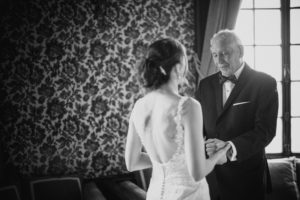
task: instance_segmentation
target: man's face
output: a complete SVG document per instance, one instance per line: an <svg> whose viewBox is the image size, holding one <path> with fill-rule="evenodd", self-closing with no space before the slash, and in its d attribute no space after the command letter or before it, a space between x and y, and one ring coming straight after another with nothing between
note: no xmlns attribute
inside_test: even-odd
<svg viewBox="0 0 300 200"><path fill-rule="evenodd" d="M212 44L211 48L212 56L215 64L219 69L221 71L222 75L227 76L233 75L241 65L242 63L242 54L241 50L237 44L231 44L227 43L221 40L217 40Z"/></svg>

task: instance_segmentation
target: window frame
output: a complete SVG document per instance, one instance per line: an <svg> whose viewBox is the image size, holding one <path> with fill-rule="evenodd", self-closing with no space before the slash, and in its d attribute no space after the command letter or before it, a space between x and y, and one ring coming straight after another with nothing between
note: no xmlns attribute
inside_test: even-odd
<svg viewBox="0 0 300 200"><path fill-rule="evenodd" d="M299 9L300 7L296 7L290 8L290 0L280 0L280 8L255 8L254 2L258 0L252 0L252 4L253 4L251 8L242 8L239 10L251 10L255 13L255 10L280 10L281 20L281 45L282 53L282 75L281 80L277 81L281 83L282 91L282 116L278 116L282 121L282 153L267 153L267 158L277 158L293 156L300 157L300 153L293 153L291 147L291 118L292 120L291 111L291 77L290 73L291 57L290 46L291 48L290 37L290 9ZM252 47L261 46L255 44L255 33L254 35L254 40L252 45L245 45L248 46L254 46ZM256 25L255 24L255 19L253 19L253 31L255 32ZM255 14L253 14L253 18L255 18ZM262 46L268 46L267 44ZM295 45L300 45L299 43ZM254 62L255 64L255 57ZM254 51L255 54L255 48Z"/></svg>

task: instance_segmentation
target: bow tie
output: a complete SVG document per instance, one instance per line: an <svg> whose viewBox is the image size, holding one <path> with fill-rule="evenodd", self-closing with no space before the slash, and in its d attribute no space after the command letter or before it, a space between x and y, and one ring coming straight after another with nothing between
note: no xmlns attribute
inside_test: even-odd
<svg viewBox="0 0 300 200"><path fill-rule="evenodd" d="M220 73L219 74L219 83L222 84L227 81L231 81L232 83L236 84L237 80L238 79L234 76L236 75L232 75L228 77L224 76Z"/></svg>

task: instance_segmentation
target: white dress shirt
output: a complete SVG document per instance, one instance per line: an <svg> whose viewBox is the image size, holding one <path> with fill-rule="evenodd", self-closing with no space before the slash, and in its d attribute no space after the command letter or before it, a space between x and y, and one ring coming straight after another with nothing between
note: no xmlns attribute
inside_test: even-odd
<svg viewBox="0 0 300 200"><path fill-rule="evenodd" d="M235 85L235 84L228 80L223 83L223 105L225 104L227 100ZM228 159L231 161L236 161L237 159L237 153L235 145L230 141L227 142L231 145L231 149L229 150L229 154L227 154ZM240 75L244 68L245 64L244 61L241 66L234 74L236 78L237 79L238 79Z"/></svg>
<svg viewBox="0 0 300 200"><path fill-rule="evenodd" d="M225 104L229 96L235 85L234 83L228 80L223 83L223 105ZM237 80L238 78L239 80L239 77L244 68L245 64L244 61L241 66L234 74Z"/></svg>

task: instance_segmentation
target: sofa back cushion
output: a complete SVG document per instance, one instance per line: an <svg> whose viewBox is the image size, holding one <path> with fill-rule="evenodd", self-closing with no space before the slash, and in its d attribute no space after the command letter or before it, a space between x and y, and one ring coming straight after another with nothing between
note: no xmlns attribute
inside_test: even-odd
<svg viewBox="0 0 300 200"><path fill-rule="evenodd" d="M84 183L83 195L83 199L88 200L107 200L103 194L94 181L91 181L89 182L85 184Z"/></svg>
<svg viewBox="0 0 300 200"><path fill-rule="evenodd" d="M292 157L291 158L269 159L268 162L272 183L272 193L271 193L267 195L267 200L283 200L281 199L298 200L299 198L299 191L296 182L296 168L295 159L296 158Z"/></svg>
<svg viewBox="0 0 300 200"><path fill-rule="evenodd" d="M63 177L59 178L42 178L35 180L31 180L30 183L30 191L32 200L82 200L82 193L81 182L79 178L77 177Z"/></svg>

